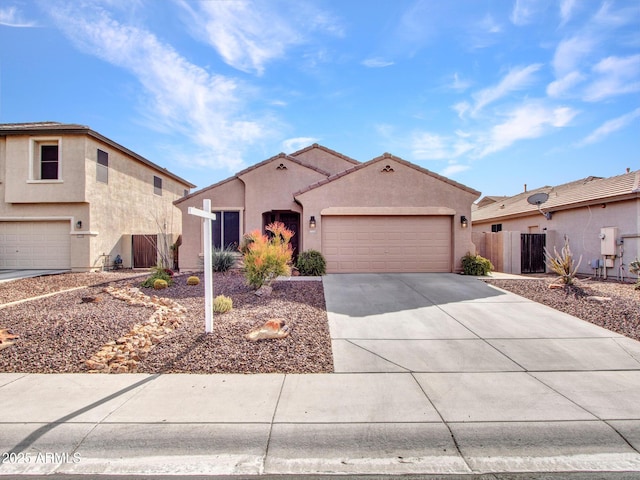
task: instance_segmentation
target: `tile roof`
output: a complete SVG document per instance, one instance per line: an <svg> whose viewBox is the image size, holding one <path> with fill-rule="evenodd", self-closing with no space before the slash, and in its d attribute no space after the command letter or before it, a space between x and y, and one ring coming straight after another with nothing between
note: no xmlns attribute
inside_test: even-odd
<svg viewBox="0 0 640 480"><path fill-rule="evenodd" d="M335 151L317 143L313 144L290 154L290 156L295 157L299 156L301 154L314 149L320 149L332 155L342 159L355 165L359 164L360 162L345 155L339 152Z"/></svg>
<svg viewBox="0 0 640 480"><path fill-rule="evenodd" d="M548 200L540 206L544 212L551 212L595 204L621 200L629 198L640 198L640 170L608 178L590 176L579 180L556 186L546 186L509 197L476 209L472 213L472 222L480 222L509 217L525 216L537 211L538 207L527 202L528 197L537 193L545 193L549 195Z"/></svg>

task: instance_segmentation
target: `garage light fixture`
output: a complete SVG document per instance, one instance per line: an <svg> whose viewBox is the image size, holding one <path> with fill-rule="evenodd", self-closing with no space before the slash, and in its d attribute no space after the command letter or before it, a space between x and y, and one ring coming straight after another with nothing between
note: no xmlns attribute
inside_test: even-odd
<svg viewBox="0 0 640 480"><path fill-rule="evenodd" d="M76 229L82 229L82 221L80 220L76 222Z"/></svg>
<svg viewBox="0 0 640 480"><path fill-rule="evenodd" d="M309 227L311 230L315 230L316 228L316 221L315 216L311 216L310 219L309 223Z"/></svg>
<svg viewBox="0 0 640 480"><path fill-rule="evenodd" d="M466 217L467 216L462 215L460 218L462 228L467 228L468 226L468 221Z"/></svg>

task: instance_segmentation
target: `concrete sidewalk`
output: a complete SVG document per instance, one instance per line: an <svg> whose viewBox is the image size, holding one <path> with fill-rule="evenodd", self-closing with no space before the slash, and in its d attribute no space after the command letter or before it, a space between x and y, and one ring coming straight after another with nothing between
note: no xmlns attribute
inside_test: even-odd
<svg viewBox="0 0 640 480"><path fill-rule="evenodd" d="M328 275L324 280L336 374L295 375L62 375L0 374L0 452L15 452L0 464L0 474L231 474L240 475L328 473L391 474L465 474L491 472L640 471L640 343L495 288L473 278L454 275L401 275Z"/></svg>

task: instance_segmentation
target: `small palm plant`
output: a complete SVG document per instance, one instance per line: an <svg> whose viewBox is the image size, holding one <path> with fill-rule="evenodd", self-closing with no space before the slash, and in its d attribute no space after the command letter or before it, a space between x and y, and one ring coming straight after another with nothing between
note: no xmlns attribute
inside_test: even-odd
<svg viewBox="0 0 640 480"><path fill-rule="evenodd" d="M547 264L559 277L560 282L566 285L572 285L574 282L575 276L582 260L582 256L581 255L576 266L574 268L574 259L570 249L568 236L565 235L564 240L564 245L559 255L554 245L554 256L552 256L546 248L544 248L544 252Z"/></svg>

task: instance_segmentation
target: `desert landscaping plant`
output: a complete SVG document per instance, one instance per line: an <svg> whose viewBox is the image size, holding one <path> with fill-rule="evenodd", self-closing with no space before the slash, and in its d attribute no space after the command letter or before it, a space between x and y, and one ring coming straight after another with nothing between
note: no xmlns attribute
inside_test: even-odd
<svg viewBox="0 0 640 480"><path fill-rule="evenodd" d="M464 275L484 276L493 271L494 267L491 261L479 255L472 255L471 253L467 253L462 259L462 266Z"/></svg>
<svg viewBox="0 0 640 480"><path fill-rule="evenodd" d="M160 265L152 268L151 271L151 276L146 279L142 282L141 286L145 288L155 288L155 281L159 279L163 280L167 283L167 287L173 284L173 272L165 268Z"/></svg>
<svg viewBox="0 0 640 480"><path fill-rule="evenodd" d="M224 295L219 295L213 299L213 313L225 313L233 309L233 303L231 298Z"/></svg>
<svg viewBox="0 0 640 480"><path fill-rule="evenodd" d="M220 249L216 248L217 249L213 249L212 256L212 265L213 271L218 272L225 272L233 268L236 262L236 255L235 251L229 248Z"/></svg>
<svg viewBox="0 0 640 480"><path fill-rule="evenodd" d="M637 275L640 275L640 259L636 258L634 261L630 262L629 267L629 271ZM636 282L635 287L636 290L640 290L640 277L639 277Z"/></svg>
<svg viewBox="0 0 640 480"><path fill-rule="evenodd" d="M196 276L189 276L186 281L187 285L194 286L199 285L200 281L200 279Z"/></svg>
<svg viewBox="0 0 640 480"><path fill-rule="evenodd" d="M568 236L565 235L564 240L564 245L559 254L554 245L554 256L552 256L545 246L544 252L547 265L551 268L551 270L559 276L559 281L565 285L572 285L574 282L575 276L582 260L582 256L581 255L576 266L570 248Z"/></svg>
<svg viewBox="0 0 640 480"><path fill-rule="evenodd" d="M164 289L168 287L168 283L166 280L158 278L158 279L155 280L153 284L153 287L155 290L159 290Z"/></svg>
<svg viewBox="0 0 640 480"><path fill-rule="evenodd" d="M272 235L265 235L255 231L248 234L248 239L243 239L241 247L245 252L243 257L245 278L248 284L257 289L263 286L269 286L274 279L281 275L291 275L292 248L289 242L294 233L288 229L280 222L275 222L266 226L266 230Z"/></svg>
<svg viewBox="0 0 640 480"><path fill-rule="evenodd" d="M326 261L321 252L314 250L308 250L299 254L296 264L296 266L302 276L323 276L326 272Z"/></svg>

